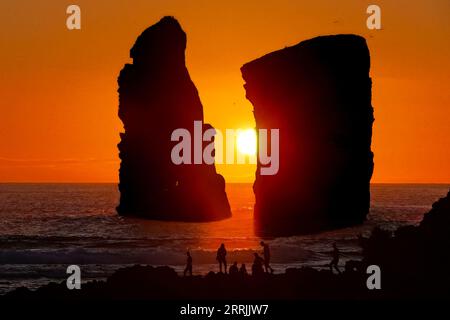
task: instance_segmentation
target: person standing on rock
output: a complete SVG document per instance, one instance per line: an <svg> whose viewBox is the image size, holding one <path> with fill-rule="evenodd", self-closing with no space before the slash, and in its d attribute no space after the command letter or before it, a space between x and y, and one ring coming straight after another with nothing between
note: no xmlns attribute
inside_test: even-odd
<svg viewBox="0 0 450 320"><path fill-rule="evenodd" d="M217 252L217 256L216 259L219 263L219 268L221 273L222 271L222 265L224 265L224 269L225 275L227 272L227 267L226 256L227 252L225 248L225 245L222 243L219 248Z"/></svg>
<svg viewBox="0 0 450 320"><path fill-rule="evenodd" d="M339 270L338 264L340 256L340 252L338 248L337 247L336 243L333 243L333 247L332 260L329 265L331 273L332 271L333 273L333 267L339 272L337 273L341 273L340 268Z"/></svg>
<svg viewBox="0 0 450 320"><path fill-rule="evenodd" d="M268 244L267 244L263 241L261 241L260 244L263 248L263 255L265 272L268 273L270 269L270 273L273 273L274 270L270 267L270 249Z"/></svg>
<svg viewBox="0 0 450 320"><path fill-rule="evenodd" d="M189 273L191 277L192 275L192 258L188 249L187 254L186 267L184 271L184 276L186 276L186 273Z"/></svg>

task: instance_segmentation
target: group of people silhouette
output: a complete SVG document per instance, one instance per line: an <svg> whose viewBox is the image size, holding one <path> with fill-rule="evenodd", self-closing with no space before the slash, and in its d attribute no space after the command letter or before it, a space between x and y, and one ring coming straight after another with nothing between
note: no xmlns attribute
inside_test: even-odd
<svg viewBox="0 0 450 320"><path fill-rule="evenodd" d="M254 258L252 266L252 275L259 275L264 273L269 273L273 274L274 270L270 265L270 249L268 244L261 240L260 244L263 249L263 258L258 253L254 252ZM217 250L216 260L217 260L219 264L219 272L227 274L227 271L230 275L241 274L247 275L248 273L246 268L246 264L242 263L239 269L236 261L232 264L228 270L227 269L227 251L223 242ZM329 265L330 271L333 272L333 267L339 273L341 273L338 266L339 259L340 255L340 252L335 242L333 244L332 260ZM189 249L187 255L186 267L184 271L184 277L187 273L192 276L192 266L193 262Z"/></svg>
<svg viewBox="0 0 450 320"><path fill-rule="evenodd" d="M246 266L243 262L239 268L237 260L227 269L227 251L223 242L217 250L216 260L217 260L219 264L219 272L232 275L239 274L248 274ZM273 273L273 269L270 265L270 249L268 244L261 240L260 244L263 249L263 258L258 253L254 253L254 260L252 266L252 275L256 275L265 273ZM192 266L193 262L192 257L188 249L187 254L186 267L184 271L184 277L187 274L192 275Z"/></svg>

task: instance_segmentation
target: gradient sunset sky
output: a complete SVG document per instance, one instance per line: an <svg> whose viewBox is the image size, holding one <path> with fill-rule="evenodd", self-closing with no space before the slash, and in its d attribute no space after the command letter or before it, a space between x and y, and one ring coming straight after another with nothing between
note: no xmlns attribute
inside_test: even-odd
<svg viewBox="0 0 450 320"><path fill-rule="evenodd" d="M270 52L318 35L349 33L359 34L366 38L371 52L373 88L373 104L375 112L373 143L375 162L374 182L418 182L449 183L450 177L450 0L418 1L371 1L231 0L225 1L129 0L125 1L89 0L58 1L54 0L0 1L0 182L117 182L119 163L117 145L122 126L118 116L117 76L124 64L130 62L129 50L140 33L165 15L173 15L179 20L188 37L186 60L191 77L198 89L204 107L205 121L220 129L254 127L252 105L246 100L240 68L243 64ZM229 182L253 182L254 166L222 165L217 168ZM82 30L69 32L66 27L66 7L71 4L80 5L82 12ZM378 4L382 11L382 30L368 30L366 26L368 4Z"/></svg>

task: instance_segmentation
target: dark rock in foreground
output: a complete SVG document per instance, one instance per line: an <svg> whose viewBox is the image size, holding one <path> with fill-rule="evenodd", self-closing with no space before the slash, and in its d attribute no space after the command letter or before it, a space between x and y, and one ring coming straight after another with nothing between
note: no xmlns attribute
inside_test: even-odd
<svg viewBox="0 0 450 320"><path fill-rule="evenodd" d="M118 270L105 282L92 282L83 284L80 290L68 290L64 281L60 284L52 283L42 287L34 292L24 288L19 289L7 294L4 298L17 299L83 299L126 299L179 300L248 299L267 299L274 300L307 298L308 299L344 299L349 298L357 299L368 297L364 278L355 273L336 276L327 271L318 271L310 268L298 269L288 269L286 273L277 275L263 274L257 277L246 275L229 275L211 272L205 276L181 277L176 274L174 270L168 267L135 266Z"/></svg>
<svg viewBox="0 0 450 320"><path fill-rule="evenodd" d="M153 219L191 221L210 221L230 217L231 213L225 190L225 182L222 176L216 173L214 164L178 165L173 164L171 158L171 149L179 142L171 142L171 135L174 129L186 128L194 138L193 129L194 121L203 121L203 109L197 90L189 75L185 62L186 35L176 20L171 17L164 17L161 21L147 29L139 36L130 53L133 63L125 65L119 76L119 116L124 125L125 132L121 134L121 141L118 146L121 161L119 177L120 203L116 210L122 215L133 215ZM205 124L203 130L212 127Z"/></svg>
<svg viewBox="0 0 450 320"><path fill-rule="evenodd" d="M376 228L369 239L360 239L364 258L362 263L379 265L384 274L384 288L395 291L407 296L419 288L422 296L436 296L450 298L450 192L447 196L434 203L431 211L424 215L423 219L419 226L409 226L398 228L394 233Z"/></svg>
<svg viewBox="0 0 450 320"><path fill-rule="evenodd" d="M316 232L332 228L345 227L363 222L369 210L370 202L369 185L373 170L373 155L371 151L372 124L374 120L371 102L371 80L369 76L370 60L369 52L364 38L354 35L335 35L318 37L269 54L244 65L241 70L245 82L246 95L253 105L257 129L280 129L280 161L278 175L260 175L261 163L258 164L254 189L256 199L255 210L256 223L261 234L282 235Z"/></svg>

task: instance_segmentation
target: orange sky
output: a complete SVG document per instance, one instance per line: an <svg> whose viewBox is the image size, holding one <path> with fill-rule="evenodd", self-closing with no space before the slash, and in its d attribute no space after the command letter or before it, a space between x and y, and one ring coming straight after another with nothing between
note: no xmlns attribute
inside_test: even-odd
<svg viewBox="0 0 450 320"><path fill-rule="evenodd" d="M251 104L246 100L239 68L245 63L267 53L318 35L344 33L355 33L365 36L372 54L373 102L375 113L373 145L375 156L374 182L450 182L450 22L450 1L368 1L234 0L223 1L129 0L125 1L103 0L88 1L24 0L20 1L1 1L0 9L0 182L116 182L119 163L116 146L122 126L117 116L118 101L116 78L124 63L129 62L129 50L140 33L165 15L173 15L178 19L188 36L187 63L191 76L199 91L204 107L205 120L220 129L254 126ZM253 182L254 166L222 166L218 168L229 182ZM369 31L366 27L366 7L374 2L382 9L382 31ZM66 9L69 4L78 4L82 11L82 31L66 30Z"/></svg>

